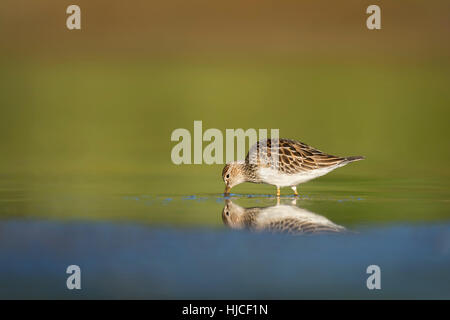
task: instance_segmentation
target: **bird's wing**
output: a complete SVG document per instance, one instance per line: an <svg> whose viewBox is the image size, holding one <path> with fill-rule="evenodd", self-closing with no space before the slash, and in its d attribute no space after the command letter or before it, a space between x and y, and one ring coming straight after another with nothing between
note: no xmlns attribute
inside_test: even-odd
<svg viewBox="0 0 450 320"><path fill-rule="evenodd" d="M263 167L267 167L276 168L280 171L291 174L329 167L337 165L345 161L345 158L335 156L327 154L308 145L302 142L286 139L278 139L278 145L275 139L265 139L258 142L250 148L245 161Z"/></svg>

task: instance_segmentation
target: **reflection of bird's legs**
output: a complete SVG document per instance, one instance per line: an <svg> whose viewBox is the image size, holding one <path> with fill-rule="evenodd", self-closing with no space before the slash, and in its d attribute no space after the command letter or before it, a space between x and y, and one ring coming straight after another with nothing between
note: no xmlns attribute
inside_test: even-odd
<svg viewBox="0 0 450 320"><path fill-rule="evenodd" d="M299 195L297 191L297 187L295 186L293 186L291 187L294 192L294 195L297 196Z"/></svg>
<svg viewBox="0 0 450 320"><path fill-rule="evenodd" d="M277 197L277 203L276 204L277 206L280 205L280 197Z"/></svg>
<svg viewBox="0 0 450 320"><path fill-rule="evenodd" d="M280 188L281 187L277 186L277 195L276 193L277 197L280 197Z"/></svg>
<svg viewBox="0 0 450 320"><path fill-rule="evenodd" d="M297 200L297 198L295 198L291 201L291 205L294 205L295 207Z"/></svg>

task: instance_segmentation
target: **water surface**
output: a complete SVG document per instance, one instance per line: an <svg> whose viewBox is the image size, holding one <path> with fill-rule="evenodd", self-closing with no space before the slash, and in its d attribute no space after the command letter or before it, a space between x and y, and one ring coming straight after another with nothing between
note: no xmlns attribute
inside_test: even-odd
<svg viewBox="0 0 450 320"><path fill-rule="evenodd" d="M254 192L233 193L228 198L219 193L146 193L147 180L137 177L73 177L65 179L9 179L5 177L1 188L0 253L0 297L5 298L244 298L450 298L450 218L448 212L447 191L432 183L424 189L401 181L392 181L389 189L378 182L355 178L350 187L347 181L330 178L304 185L297 199L286 189L280 200L274 196L271 189L259 186L245 186L237 191L250 189ZM82 272L82 291L67 291L65 269L72 264L80 265ZM366 267L373 264L379 265L382 271L382 290L371 291L366 288ZM256 219L231 220L225 214L230 207L233 215L248 213ZM291 225L305 222L306 228L293 230ZM324 222L333 225L335 233L322 226ZM275 223L266 223L267 217L275 219Z"/></svg>

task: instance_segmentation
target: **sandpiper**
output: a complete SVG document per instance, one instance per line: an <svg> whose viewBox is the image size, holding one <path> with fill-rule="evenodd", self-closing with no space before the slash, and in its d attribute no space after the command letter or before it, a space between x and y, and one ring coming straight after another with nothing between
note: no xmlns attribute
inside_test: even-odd
<svg viewBox="0 0 450 320"><path fill-rule="evenodd" d="M225 194L228 194L233 187L244 182L263 183L276 186L277 190L277 196L280 196L280 188L289 186L293 189L295 195L298 196L297 185L324 175L333 170L352 162L364 159L364 156L358 156L342 157L330 155L316 149L302 142L292 140L279 138L281 139L264 139L259 141L251 147L244 161L231 162L223 167L222 176L226 185Z"/></svg>

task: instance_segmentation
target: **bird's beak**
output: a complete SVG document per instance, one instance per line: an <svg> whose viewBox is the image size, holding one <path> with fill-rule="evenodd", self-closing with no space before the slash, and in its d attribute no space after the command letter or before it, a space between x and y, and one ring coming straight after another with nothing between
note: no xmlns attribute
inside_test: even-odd
<svg viewBox="0 0 450 320"><path fill-rule="evenodd" d="M227 184L224 192L224 194L229 194L231 189Z"/></svg>

